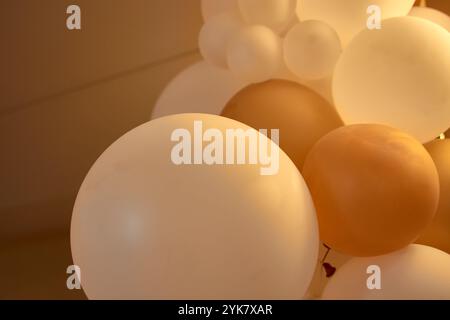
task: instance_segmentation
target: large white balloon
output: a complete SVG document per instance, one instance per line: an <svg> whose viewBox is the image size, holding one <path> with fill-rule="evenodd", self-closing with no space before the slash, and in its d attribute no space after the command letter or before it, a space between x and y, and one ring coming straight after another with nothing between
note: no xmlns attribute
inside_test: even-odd
<svg viewBox="0 0 450 320"><path fill-rule="evenodd" d="M241 79L250 82L262 82L273 78L279 71L282 65L282 43L280 38L274 31L267 27L258 25L244 28L230 41L227 54L229 67L232 72Z"/></svg>
<svg viewBox="0 0 450 320"><path fill-rule="evenodd" d="M201 5L202 15L205 21L214 16L222 13L229 12L239 12L238 4L238 0L201 0Z"/></svg>
<svg viewBox="0 0 450 320"><path fill-rule="evenodd" d="M386 19L381 30L374 31L366 30L360 33L343 52L336 66L333 81L333 95L336 106L346 124L365 123L379 123L396 127L414 136L422 142L433 140L448 128L450 121L450 34L443 28L423 19L412 17Z"/></svg>
<svg viewBox="0 0 450 320"><path fill-rule="evenodd" d="M419 245L412 245L403 250L383 256L368 258L354 258L341 267L328 283L323 294L323 299L332 300L409 300L450 300L450 255L437 249ZM377 285L381 286L380 290L376 289Z"/></svg>
<svg viewBox="0 0 450 320"><path fill-rule="evenodd" d="M287 66L296 76L300 78L313 80L320 79L331 76L333 72L336 63L341 53L341 44L337 33L325 23L320 21L310 20L298 24L291 29L286 36L283 43L284 49L284 56Z"/></svg>
<svg viewBox="0 0 450 320"><path fill-rule="evenodd" d="M297 0L238 0L240 10L246 22L251 25L264 25L273 29L276 31L282 31L291 21L296 12Z"/></svg>
<svg viewBox="0 0 450 320"><path fill-rule="evenodd" d="M305 182L292 161L272 142L264 135L237 121L217 116L201 114L183 114L157 119L132 130L109 147L90 170L79 192L74 209L71 228L71 245L74 262L81 268L83 289L90 299L299 299L303 297L312 278L318 250L318 229L314 206ZM261 167L267 167L267 163L259 165L247 164L231 165L175 165L170 158L178 142L171 142L175 134L188 133L193 141L182 140L191 147L203 150L198 142L222 135L224 145L237 142L225 138L230 131L240 129L255 134L260 142L254 150L246 143L244 152L268 150L273 157L279 152L279 169L277 175L261 176ZM212 143L204 142L204 155ZM194 129L194 121L200 121L202 127ZM196 152L192 152L190 159L197 158ZM179 150L174 153L180 156L185 154Z"/></svg>
<svg viewBox="0 0 450 320"><path fill-rule="evenodd" d="M230 99L238 92L245 87L248 83L240 80L234 76L231 72L213 66L205 62L199 62L184 70L171 81L162 93L153 109L152 118L157 118L169 115L181 113L197 113L220 114L223 109Z"/></svg>
<svg viewBox="0 0 450 320"><path fill-rule="evenodd" d="M199 48L202 55L206 61L218 67L227 68L227 59L226 61L227 50L230 41L239 31L244 25L239 16L234 13L223 13L212 17L205 23L200 32L199 39Z"/></svg>
<svg viewBox="0 0 450 320"><path fill-rule="evenodd" d="M425 19L441 26L450 32L450 17L446 14L435 9L426 7L414 7L411 11L409 15L412 16Z"/></svg>
<svg viewBox="0 0 450 320"><path fill-rule="evenodd" d="M343 45L346 46L358 32L367 28L367 23L371 15L368 12L369 7L376 5L381 9L381 18L386 19L399 16L406 16L414 4L415 0L323 0L301 0L298 5L297 12L301 21L312 20L319 20L325 22L337 31L341 39Z"/></svg>

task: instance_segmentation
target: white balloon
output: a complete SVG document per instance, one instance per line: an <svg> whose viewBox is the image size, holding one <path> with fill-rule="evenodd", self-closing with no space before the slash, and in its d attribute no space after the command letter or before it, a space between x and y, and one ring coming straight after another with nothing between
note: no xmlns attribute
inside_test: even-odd
<svg viewBox="0 0 450 320"><path fill-rule="evenodd" d="M319 252L319 260L316 266L316 270L307 293L307 298L311 300L316 300L321 298L324 290L328 282L332 277L332 273L328 274L326 268L325 270L324 264L327 264L330 272L334 267L334 270L338 269L348 261L352 258L352 257L339 253L333 250L327 250L325 246L321 244Z"/></svg>
<svg viewBox="0 0 450 320"><path fill-rule="evenodd" d="M312 20L319 20L325 22L335 29L339 35L342 43L344 47L348 44L357 33L367 28L367 23L371 15L368 12L369 7L375 5L381 9L381 18L384 19L401 16L406 16L414 4L415 0L300 0L297 9L297 13L301 21Z"/></svg>
<svg viewBox="0 0 450 320"><path fill-rule="evenodd" d="M450 299L450 255L437 249L420 245L411 245L403 250L383 256L367 258L355 258L344 264L330 280L325 289L322 298L328 300L446 300ZM370 289L373 285L380 285L382 290ZM380 282L376 283L379 278Z"/></svg>
<svg viewBox="0 0 450 320"><path fill-rule="evenodd" d="M230 72L213 66L203 61L195 64L189 67L183 71L172 80L164 90L158 100L153 110L152 117L153 119L169 115L181 113L197 113L220 114L224 107L233 96L247 85L247 83L238 79Z"/></svg>
<svg viewBox="0 0 450 320"><path fill-rule="evenodd" d="M422 18L437 24L441 26L450 32L450 17L446 14L435 9L427 7L413 7L409 15L415 17Z"/></svg>
<svg viewBox="0 0 450 320"><path fill-rule="evenodd" d="M284 56L287 66L294 74L300 78L314 80L321 79L332 75L335 65L341 53L341 44L337 33L330 27L326 24L320 21L310 20L298 24L291 29L286 36L283 43L284 49Z"/></svg>
<svg viewBox="0 0 450 320"><path fill-rule="evenodd" d="M280 69L282 64L282 47L281 40L277 34L269 28L264 26L253 26L242 29L229 43L227 58L229 67L232 72L241 79L250 82L262 82L270 79L274 77Z"/></svg>
<svg viewBox="0 0 450 320"><path fill-rule="evenodd" d="M226 58L227 50L230 41L238 31L244 27L243 23L238 15L234 13L223 13L209 18L202 28L199 35L199 48L202 55L206 61L218 67L227 68L227 62Z"/></svg>
<svg viewBox="0 0 450 320"><path fill-rule="evenodd" d="M264 25L273 29L276 31L280 31L287 26L296 12L297 0L238 0L240 10L244 18L244 21L251 25Z"/></svg>
<svg viewBox="0 0 450 320"><path fill-rule="evenodd" d="M343 52L336 66L333 79L333 95L336 107L346 124L370 123L384 124L403 130L423 142L431 141L447 130L450 122L450 34L443 28L423 19L412 17L391 18L383 22L383 29L374 31L366 30L358 35Z"/></svg>
<svg viewBox="0 0 450 320"><path fill-rule="evenodd" d="M264 135L239 122L219 116L200 114L183 114L153 120L127 133L106 150L89 171L78 194L72 218L71 231L71 245L74 263L82 269L82 287L90 299L169 299L173 300L214 299L251 300L256 299L302 299L313 275L318 249L318 229L314 206L307 187L300 173L288 156ZM195 157L198 139L206 143L199 150L207 151L206 134L214 132L213 137L222 136L225 146L232 142L226 137L229 130L250 130L259 140L259 152L264 145L274 156L279 151L279 169L277 175L261 176L261 165L246 164L232 165L177 165L171 162L171 155L180 141L172 141L175 132L188 132L193 151L190 158ZM193 126L196 121L202 122L200 132ZM244 143L244 153L250 152L250 144Z"/></svg>
<svg viewBox="0 0 450 320"><path fill-rule="evenodd" d="M202 15L205 21L214 16L222 13L229 12L239 12L239 10L237 0L202 0L201 3Z"/></svg>

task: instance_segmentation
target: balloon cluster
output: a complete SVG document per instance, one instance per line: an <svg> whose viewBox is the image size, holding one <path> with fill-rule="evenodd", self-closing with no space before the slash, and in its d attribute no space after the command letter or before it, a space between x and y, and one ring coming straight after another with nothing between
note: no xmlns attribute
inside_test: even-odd
<svg viewBox="0 0 450 320"><path fill-rule="evenodd" d="M202 0L205 23L198 39L204 60L181 72L164 90L153 111L153 120L130 132L113 144L94 165L81 187L74 210L71 233L74 261L81 267L84 290L90 298L187 299L295 299L318 294L327 299L450 299L450 142L443 133L450 127L450 51L449 16L428 8L412 8L415 0ZM230 129L247 130L273 151L280 151L279 173L265 178L254 165L175 165L170 161L175 131L181 127L189 137L197 134L196 121L222 137ZM346 262L335 266L325 259L318 260L319 240L334 252L339 252ZM187 142L189 147L217 145L211 136L200 132L202 139ZM280 129L279 147L262 133L258 129ZM368 17L377 18L377 9L382 14L379 28L368 28ZM323 287L327 281L314 282L323 274L322 264L329 279L323 294L313 286Z"/></svg>
<svg viewBox="0 0 450 320"><path fill-rule="evenodd" d="M203 0L202 4L205 23L200 33L199 42L200 51L207 62L222 68L227 68L238 77L247 81L255 83L275 78L288 70L298 77L309 80L320 79L331 75L334 66L341 52L341 45L338 34L324 22L318 21L307 21L299 23L297 15L297 0L235 0L227 1L227 6L223 5L222 1L213 1Z"/></svg>

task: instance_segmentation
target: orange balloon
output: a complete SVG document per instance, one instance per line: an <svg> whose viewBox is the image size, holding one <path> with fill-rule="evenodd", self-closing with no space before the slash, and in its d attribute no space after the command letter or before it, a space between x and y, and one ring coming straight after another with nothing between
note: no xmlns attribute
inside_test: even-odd
<svg viewBox="0 0 450 320"><path fill-rule="evenodd" d="M436 216L432 223L421 236L418 241L418 243L434 247L444 251L450 254L450 140L446 139L447 140L436 140L425 145L426 148L430 154L434 161L438 171L440 180L440 198L439 205Z"/></svg>
<svg viewBox="0 0 450 320"><path fill-rule="evenodd" d="M223 116L242 122L258 130L263 129L280 129L280 146L288 155L300 170L309 151L321 137L338 127L344 124L334 108L322 97L308 88L295 82L284 80L271 80L266 82L248 86L235 95L230 101L222 112Z"/></svg>
<svg viewBox="0 0 450 320"><path fill-rule="evenodd" d="M321 240L340 253L361 257L383 255L400 249L414 242L431 222L435 214L439 199L439 177L433 161L423 145L407 134L387 126L371 124L363 124L339 128L322 138L314 147L306 159L303 174L311 191L318 215Z"/></svg>

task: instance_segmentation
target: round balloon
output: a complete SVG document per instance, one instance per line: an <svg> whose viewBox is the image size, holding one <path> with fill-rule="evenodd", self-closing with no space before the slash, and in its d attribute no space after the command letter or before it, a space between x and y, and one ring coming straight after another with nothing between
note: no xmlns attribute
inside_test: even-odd
<svg viewBox="0 0 450 320"><path fill-rule="evenodd" d="M277 34L269 28L264 26L251 26L243 29L229 42L227 58L228 64L231 71L242 80L254 83L266 81L274 77L281 68L282 60L282 47L281 40Z"/></svg>
<svg viewBox="0 0 450 320"><path fill-rule="evenodd" d="M222 13L229 12L238 12L238 5L237 0L201 0L201 3L202 15L205 21L214 16Z"/></svg>
<svg viewBox="0 0 450 320"><path fill-rule="evenodd" d="M296 13L297 0L238 0L239 7L246 23L253 25L264 25L271 28L276 31L280 31L288 25Z"/></svg>
<svg viewBox="0 0 450 320"><path fill-rule="evenodd" d="M386 19L401 16L406 16L414 4L414 0L403 0L399 1L385 0L342 0L338 1L334 0L301 0L296 10L301 21L312 20L320 20L330 25L339 35L344 46L348 44L357 33L367 28L369 19L373 16L376 18L378 13L380 14L379 18ZM373 11L374 6L380 9L381 12Z"/></svg>
<svg viewBox="0 0 450 320"><path fill-rule="evenodd" d="M367 258L354 258L341 267L331 279L326 287L322 298L327 300L450 300L450 255L434 248L418 245L412 245L397 252L382 256Z"/></svg>
<svg viewBox="0 0 450 320"><path fill-rule="evenodd" d="M271 80L266 82L249 86L237 93L228 103L222 113L223 116L242 122L258 130L263 129L279 129L281 147L289 156L299 169L303 168L303 163L309 151L320 138L329 132L343 125L342 121L333 106L313 91L297 83L284 80Z"/></svg>
<svg viewBox="0 0 450 320"><path fill-rule="evenodd" d="M418 241L419 243L431 246L439 249L445 251L450 254L450 174L450 142L449 138L444 140L436 140L430 143L425 146L435 163L439 174L440 182L440 200L438 210L435 218L433 222L421 236Z"/></svg>
<svg viewBox="0 0 450 320"><path fill-rule="evenodd" d="M238 15L234 13L223 13L212 17L205 23L200 32L199 39L199 49L204 59L211 64L223 68L227 68L227 49L230 41L237 32L243 27L243 23Z"/></svg>
<svg viewBox="0 0 450 320"><path fill-rule="evenodd" d="M446 14L435 9L426 7L414 7L411 11L409 15L415 17L422 18L441 26L450 32L450 17Z"/></svg>
<svg viewBox="0 0 450 320"><path fill-rule="evenodd" d="M239 122L218 116L202 114L185 114L161 118L142 125L123 136L105 151L90 170L81 187L74 208L71 227L71 246L74 263L81 268L83 289L90 299L168 299L172 300L211 299L298 299L304 296L313 274L318 251L318 234L315 210L307 187L300 173L288 157L265 136ZM254 163L249 160L243 163L239 161L240 155L258 151L265 156ZM279 169L271 175L262 175L263 169L269 162ZM252 142L240 144L240 131L246 137L255 137ZM219 152L229 148L230 144L239 145L236 152Z"/></svg>
<svg viewBox="0 0 450 320"><path fill-rule="evenodd" d="M393 252L413 243L431 222L435 214L439 199L439 177L432 159L422 144L410 136L396 129L380 125L361 124L339 128L324 137L312 148L305 162L303 173L312 194L318 215L321 240L333 249L351 256L374 256Z"/></svg>
<svg viewBox="0 0 450 320"><path fill-rule="evenodd" d="M153 110L152 118L157 118L169 115L181 113L197 113L220 114L229 99L248 84L238 79L230 72L213 66L205 62L199 62L184 70L172 80L164 90L158 100Z"/></svg>
<svg viewBox="0 0 450 320"><path fill-rule="evenodd" d="M441 27L420 18L402 17L384 21L382 29L375 32L368 30L361 32L344 51L336 65L333 82L333 93L335 104L345 123L349 124L362 123L379 123L396 127L414 136L423 143L434 139L447 129L450 122L450 54L450 34Z"/></svg>
<svg viewBox="0 0 450 320"><path fill-rule="evenodd" d="M298 77L304 79L321 79L332 75L335 65L341 53L341 46L339 38L336 32L326 24L322 22L312 20L297 24L289 31L284 40L284 57L288 68Z"/></svg>

